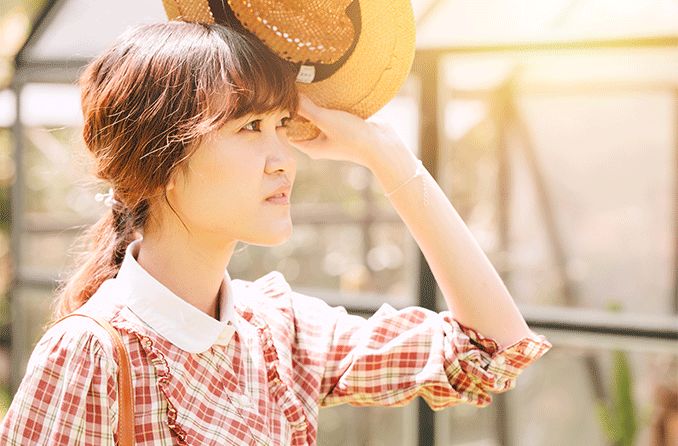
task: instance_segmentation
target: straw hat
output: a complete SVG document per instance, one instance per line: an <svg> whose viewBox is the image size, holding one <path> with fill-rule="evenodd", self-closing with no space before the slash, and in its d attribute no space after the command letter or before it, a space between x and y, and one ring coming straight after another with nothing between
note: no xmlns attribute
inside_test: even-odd
<svg viewBox="0 0 678 446"><path fill-rule="evenodd" d="M244 28L254 34L276 54L298 66L297 85L299 91L307 95L318 105L344 110L365 118L375 113L396 95L407 77L413 61L415 48L415 22L410 0L162 0L168 18L207 23L218 23ZM288 135L292 140L310 139L318 135L319 130L303 117L298 116L288 122Z"/></svg>

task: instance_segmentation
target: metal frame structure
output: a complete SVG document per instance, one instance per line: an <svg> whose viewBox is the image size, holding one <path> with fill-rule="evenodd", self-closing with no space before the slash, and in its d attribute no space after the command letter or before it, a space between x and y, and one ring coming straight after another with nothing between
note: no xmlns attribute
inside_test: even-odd
<svg viewBox="0 0 678 446"><path fill-rule="evenodd" d="M440 78L443 58L448 56L483 53L562 51L623 48L678 48L678 35L640 39L622 39L594 41L537 43L533 44L453 47L417 50L412 71L420 86L419 111L421 122L419 141L422 162L435 178L438 165L438 152L441 142L439 134L441 125ZM62 231L66 228L27 228L22 217L25 179L22 136L24 132L21 116L21 92L24 84L31 82L71 83L87 60L59 60L36 62L26 58L26 50L39 36L64 0L48 0L26 43L16 56L16 74L11 87L16 97L16 120L12 128L14 135L14 158L16 162L16 175L11 194L11 247L16 273L10 288L10 306L13 301L12 289L22 285L53 286L52 278L24 275L21 266L21 235L26 231L45 232ZM677 317L657 318L640 317L564 308L551 309L531 308L519 305L528 323L536 331L550 331L556 333L597 336L601 339L646 340L665 345L668 352L678 338ZM436 284L435 279L423 255L419 251L418 264L417 304L436 311ZM419 446L435 444L435 413L419 398L418 441ZM495 400L499 415L497 436L501 445L509 445L509 425L507 421L504 395L498 395ZM676 221L674 255L674 285L673 306L674 316L678 316L678 221ZM374 222L396 221L392 215L367 215L363 221L343 219L344 223L367 226ZM17 361L12 360L12 392L16 391L21 374ZM328 301L341 302L342 298L337 293L314 290L315 295L323 295ZM346 307L357 314L371 314L377 307L356 307ZM339 219L339 214L329 210L322 220ZM423 20L440 2L436 0L422 16ZM499 231L505 235L507 220L501 219ZM676 187L675 215L678 215L678 179ZM676 179L678 177L678 161L675 166ZM676 160L678 160L678 142L676 148ZM675 92L678 104L678 88Z"/></svg>
<svg viewBox="0 0 678 446"><path fill-rule="evenodd" d="M559 42L546 42L534 44L454 47L426 50L418 50L412 72L419 76L422 90L420 101L421 120L420 145L422 149L422 160L430 172L437 172L439 140L439 126L441 108L439 103L440 79L443 57L482 54L497 54L507 52L542 52L588 50L603 50L619 48L678 48L678 36L591 41ZM675 342L678 338L678 317L657 318L644 318L612 315L601 312L579 312L560 307L549 316L542 310L533 312L521 310L530 326L540 330L553 330L593 334L600 333L627 338L647 337L656 340L674 341L673 347L667 343L668 351L675 351ZM539 188L538 195L539 204L544 208L548 235L557 259L559 272L564 284L563 292L567 305L575 305L573 287L566 274L564 266L566 258L549 204L549 199L533 156L534 148L524 123L518 122L520 132L525 140L527 157ZM436 310L435 291L435 280L424 258L420 255L420 305ZM419 430L419 445L434 444L434 414L421 399L419 424L427 428ZM606 397L598 361L590 354L583 358L589 371L595 395L603 401ZM499 405L497 425L497 437L501 445L509 445L509 424L507 420L504 395L498 395L495 404ZM678 316L678 218L674 224L674 271L673 314ZM503 153L507 147L500 147L499 183L502 191L510 190L506 183L507 156ZM508 223L506 209L500 209L500 245L507 247ZM674 215L678 216L678 162L674 166L675 190ZM507 91L493 92L503 100L510 101L513 95L510 85L506 85ZM502 207L508 197L502 196L498 206ZM515 111L508 102L503 108ZM678 90L674 90L674 94L678 105ZM676 141L676 157L678 161L678 141ZM465 93L472 97L477 95Z"/></svg>

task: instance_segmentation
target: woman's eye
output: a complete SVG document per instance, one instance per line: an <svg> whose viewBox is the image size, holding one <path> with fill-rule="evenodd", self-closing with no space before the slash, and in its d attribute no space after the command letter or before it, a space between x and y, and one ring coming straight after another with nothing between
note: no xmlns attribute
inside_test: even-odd
<svg viewBox="0 0 678 446"><path fill-rule="evenodd" d="M248 123L244 126L242 128L246 130L256 131L258 130L249 128L250 124L259 123L260 123L261 120L257 119L259 120L254 120Z"/></svg>
<svg viewBox="0 0 678 446"><path fill-rule="evenodd" d="M258 119L251 121L243 126L242 129L252 131L258 131L260 130L259 126L262 120L261 119ZM292 118L288 116L281 119L282 120L280 121L285 123L279 127L287 127L287 122ZM257 124L257 127L254 128L248 127L252 124Z"/></svg>

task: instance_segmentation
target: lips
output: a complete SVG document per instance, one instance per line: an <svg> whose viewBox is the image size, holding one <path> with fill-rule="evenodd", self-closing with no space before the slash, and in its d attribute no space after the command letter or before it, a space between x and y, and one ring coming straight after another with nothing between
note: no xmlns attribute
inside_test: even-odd
<svg viewBox="0 0 678 446"><path fill-rule="evenodd" d="M284 185L277 189L270 195L265 199L274 198L289 197L291 189L292 188L288 185Z"/></svg>

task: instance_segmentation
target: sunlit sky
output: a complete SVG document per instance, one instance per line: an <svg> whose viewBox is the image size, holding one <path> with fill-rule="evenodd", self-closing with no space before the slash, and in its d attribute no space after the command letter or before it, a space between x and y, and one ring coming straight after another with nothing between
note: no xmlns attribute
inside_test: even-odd
<svg viewBox="0 0 678 446"><path fill-rule="evenodd" d="M412 0L413 8L417 22L417 47L424 48L469 45L528 42L580 40L607 38L661 36L675 36L678 32L678 0L482 0L437 0L434 11L423 16L434 0ZM48 32L34 42L28 56L35 59L54 60L89 57L99 53L109 42L129 25L166 19L160 1L119 0L115 2L92 2L88 0L66 0L52 15Z"/></svg>
<svg viewBox="0 0 678 446"><path fill-rule="evenodd" d="M678 36L678 0L603 0L589 1L567 0L516 1L494 0L450 0L438 1L433 13L424 15L432 0L413 0L413 7L417 21L417 47L422 48L456 46L648 36ZM443 72L449 90L481 90L494 88L519 69L518 88L568 88L573 85L612 87L616 85L675 86L678 78L678 49L622 49L598 51L523 52L453 56ZM133 0L100 3L87 0L67 0L54 10L46 28L38 32L27 53L30 60L62 60L87 58L97 54L126 27L132 24L165 19L161 1L137 2ZM73 85L28 85L24 91L23 121L28 125L77 124L80 120L78 93ZM0 92L0 126L9 126L14 120L14 99L10 92ZM458 124L475 119L472 114L461 119Z"/></svg>

